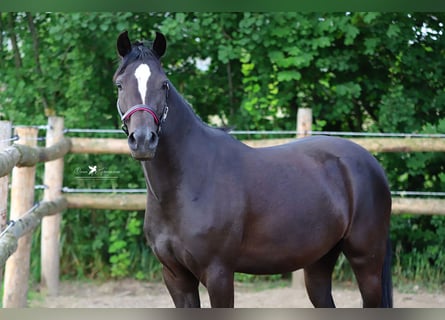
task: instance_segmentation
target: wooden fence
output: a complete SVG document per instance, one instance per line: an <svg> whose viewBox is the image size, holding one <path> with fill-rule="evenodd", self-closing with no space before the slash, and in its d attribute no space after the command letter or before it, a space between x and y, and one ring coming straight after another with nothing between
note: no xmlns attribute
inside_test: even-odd
<svg viewBox="0 0 445 320"><path fill-rule="evenodd" d="M0 230L3 230L0 240L0 268L6 262L4 277L3 307L26 307L27 289L29 276L30 232L41 223L41 254L42 260L41 270L42 288L48 295L57 295L59 283L59 245L61 212L70 208L82 208L132 210L143 210L145 206L145 194L103 194L99 197L90 193L62 193L63 169L63 156L68 153L111 154L129 155L126 139L98 138L64 138L63 117L49 117L48 123L45 148L35 146L37 139L37 128L17 127L14 133L20 137L14 144L0 150L0 197L0 209L7 207L8 174L12 171L11 182L10 220L16 223L7 225L5 214L0 214ZM350 138L370 151L375 152L445 152L445 139L427 138L403 138ZM445 215L445 199L430 199L393 197L393 214L404 213ZM46 187L42 201L38 206L34 206L34 197L35 165L44 161L44 183ZM298 113L297 131L301 137L311 131L312 117L309 109L300 109ZM268 139L266 140L243 141L249 145L255 147L269 146L288 142L295 139ZM0 140L11 136L11 123L0 122Z"/></svg>
<svg viewBox="0 0 445 320"><path fill-rule="evenodd" d="M66 199L60 196L61 182L63 175L63 170L57 169L56 178L52 177L54 173L54 163L63 162L62 157L71 149L71 141L67 139L56 140L53 138L63 136L63 118L49 118L46 140L47 148L36 147L38 132L37 128L29 127L17 127L14 134L19 137L18 143L4 148L0 154L0 177L4 177L12 170L11 179L10 223L6 226L6 215L1 216L2 235L0 239L0 267L6 263L4 273L3 307L26 307L28 287L31 243L32 236L30 232L42 221L42 244L48 237L43 223L51 215L60 216L60 212L66 209L67 205ZM45 162L45 183L51 184L47 179L60 180L59 192L56 188L49 188L52 193L59 196L52 198L44 195L44 200L35 206L34 202L35 178L35 165L40 162ZM6 131L2 133L5 142L11 135L11 124L3 122L0 127ZM7 200L8 188L4 189L6 196L1 196L0 208L8 208ZM57 242L57 253L51 258L52 262L57 258L57 267L59 258L58 253L58 237L51 242ZM42 249L42 261L44 251Z"/></svg>

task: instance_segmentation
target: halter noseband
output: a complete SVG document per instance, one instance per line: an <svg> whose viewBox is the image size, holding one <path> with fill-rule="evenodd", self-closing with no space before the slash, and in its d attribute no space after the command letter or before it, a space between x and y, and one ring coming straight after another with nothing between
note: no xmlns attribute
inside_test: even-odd
<svg viewBox="0 0 445 320"><path fill-rule="evenodd" d="M165 121L167 117L168 111L167 101L168 97L169 85L165 80L164 85L166 89L166 97L164 106L162 114L160 118L158 116L155 109L153 107L143 104L134 105L130 108L123 114L122 114L119 103L119 98L117 101L117 109L122 121L122 129L128 137L129 133L128 128L125 121L129 120L132 115L137 112L140 111L148 112L153 118L156 125L158 126L157 130L157 134L160 135L161 131L161 126Z"/></svg>

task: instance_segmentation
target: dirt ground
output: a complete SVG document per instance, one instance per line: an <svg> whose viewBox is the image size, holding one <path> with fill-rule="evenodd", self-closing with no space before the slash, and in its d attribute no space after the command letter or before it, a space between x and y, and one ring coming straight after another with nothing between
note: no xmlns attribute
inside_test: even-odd
<svg viewBox="0 0 445 320"><path fill-rule="evenodd" d="M107 282L99 284L95 283L62 282L60 286L60 294L56 297L45 297L40 295L30 301L29 307L54 308L170 308L174 306L163 283L153 283L130 280L122 280L120 281ZM269 288L264 284L245 284L235 283L235 307L240 308L313 308L303 288L291 288L290 284L274 288ZM436 308L445 307L445 292L429 293L414 286L407 294L394 289L394 307L399 308ZM361 306L361 299L357 289L352 285L334 286L334 297L337 307L357 308ZM209 300L205 288L201 288L201 299L202 307L209 307Z"/></svg>

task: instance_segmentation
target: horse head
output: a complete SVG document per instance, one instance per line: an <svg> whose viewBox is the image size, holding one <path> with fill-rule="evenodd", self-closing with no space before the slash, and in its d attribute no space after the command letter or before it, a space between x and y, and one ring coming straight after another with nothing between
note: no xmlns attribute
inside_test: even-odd
<svg viewBox="0 0 445 320"><path fill-rule="evenodd" d="M137 160L151 160L155 155L161 131L161 127L167 116L168 108L167 104L169 87L169 82L161 66L160 60L166 49L166 40L163 34L157 32L152 45L148 46L141 42L131 43L126 30L117 37L117 50L121 59L120 64L113 78L118 90L117 109L122 121L122 128L128 137L128 143L132 157Z"/></svg>

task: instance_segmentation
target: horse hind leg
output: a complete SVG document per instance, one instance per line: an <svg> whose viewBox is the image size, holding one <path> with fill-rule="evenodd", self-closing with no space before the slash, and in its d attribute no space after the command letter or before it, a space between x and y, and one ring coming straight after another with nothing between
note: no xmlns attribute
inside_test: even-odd
<svg viewBox="0 0 445 320"><path fill-rule="evenodd" d="M339 243L319 260L312 264L304 268L304 274L306 289L310 300L315 307L320 308L336 307L332 295L332 275L335 264L341 251L341 243Z"/></svg>
<svg viewBox="0 0 445 320"><path fill-rule="evenodd" d="M210 302L212 308L234 308L234 272L230 269L218 263L213 263L215 264L210 265L206 271L206 278L204 283L208 291Z"/></svg>
<svg viewBox="0 0 445 320"><path fill-rule="evenodd" d="M367 308L372 307L392 307L392 288L390 268L390 257L391 253L389 239L386 243L372 249L364 250L352 250L349 245L345 245L344 253L350 263L355 275L363 301L363 307Z"/></svg>

